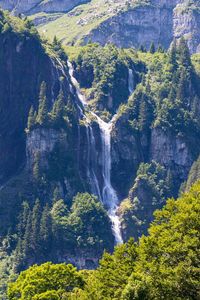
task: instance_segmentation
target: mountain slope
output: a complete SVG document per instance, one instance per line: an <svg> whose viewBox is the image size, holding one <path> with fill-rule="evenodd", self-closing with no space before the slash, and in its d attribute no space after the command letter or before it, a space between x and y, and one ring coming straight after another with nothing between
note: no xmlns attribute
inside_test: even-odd
<svg viewBox="0 0 200 300"><path fill-rule="evenodd" d="M14 14L22 13L30 16L36 25L40 26L40 32L46 34L51 40L56 35L65 44L86 44L90 41L99 43L104 46L107 43L112 43L123 48L133 47L138 48L142 45L148 49L153 41L157 47L160 44L167 49L174 38L179 39L182 35L187 39L191 53L200 52L200 25L200 4L199 0L174 0L170 1L166 0L96 0L89 1L85 0L75 0L71 1L67 0L55 0L41 1L37 0L27 1L14 1L0 0L0 6L4 9L8 9Z"/></svg>
<svg viewBox="0 0 200 300"><path fill-rule="evenodd" d="M62 40L64 44L85 44L90 41L99 43L104 46L107 43L112 43L122 48L134 47L138 48L142 45L149 48L152 41L157 47L160 43L164 48L168 48L174 38L180 38L183 34L188 41L188 44L192 53L200 51L199 46L200 42L199 38L200 34L199 30L200 14L200 1L176 0L170 1L164 0L138 1L136 0L128 1L108 0L110 1L100 0L93 0L89 4L81 6L64 15L60 18L41 27L39 30L52 39L55 34Z"/></svg>
<svg viewBox="0 0 200 300"><path fill-rule="evenodd" d="M59 77L61 73L59 69L56 65L56 61L48 55L49 48L41 43L38 33L30 26L29 22L25 23L21 20L16 18L11 18L8 14L4 14L1 10L0 58L1 58L0 74L1 78L0 82L1 92L0 98L1 108L0 114L1 120L0 130L1 134L0 139L0 184L15 172L25 160L25 134L24 130L27 124L27 118L31 105L37 107L38 103L37 99L41 82L43 81L47 82L47 97L50 104L59 92Z"/></svg>
<svg viewBox="0 0 200 300"><path fill-rule="evenodd" d="M163 206L167 197L177 195L181 184L186 181L193 162L197 160L200 152L200 80L199 75L200 65L199 54L191 57L186 41L182 38L166 53L161 46L156 50L152 44L151 51L118 48L112 44L104 46L90 43L83 47L62 47L61 42L55 37L52 44L41 39L29 20L13 17L1 10L0 37L1 47L0 82L2 93L0 97L1 134L0 147L1 153L0 160L2 185L0 191L0 227L1 245L0 249L3 253L3 265L9 264L13 272L17 272L35 263L41 263L50 260L56 262L72 262L80 268L95 268L104 250L112 251L116 241L127 241L131 235L137 239L146 232L149 224L152 220L154 210Z"/></svg>

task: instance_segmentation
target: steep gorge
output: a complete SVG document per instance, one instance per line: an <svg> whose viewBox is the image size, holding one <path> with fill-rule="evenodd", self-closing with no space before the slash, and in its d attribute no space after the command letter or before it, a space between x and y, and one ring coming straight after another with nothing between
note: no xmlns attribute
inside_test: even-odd
<svg viewBox="0 0 200 300"><path fill-rule="evenodd" d="M0 99L2 107L1 112L2 124L0 131L2 138L0 149L3 154L0 158L2 185L0 192L0 205L1 211L0 230L3 238L11 231L15 240L19 214L25 200L32 210L40 199L42 209L50 207L49 216L55 214L53 227L59 218L58 235L49 249L48 260L74 262L80 268L94 268L104 249L112 251L114 243L111 226L115 237L115 243L120 243L133 235L136 239L146 232L149 223L153 218L153 211L163 206L168 196L177 196L180 185L186 180L192 164L197 158L200 152L199 127L199 77L195 67L199 68L198 60L192 64L187 46L184 40L168 53L162 50L154 53L148 53L131 49L118 49L112 45L102 46L90 44L82 48L71 47L67 56L58 40L51 45L41 40L35 30L29 23L2 13L3 24L0 36L3 51L1 53L2 63L0 69L2 94ZM29 254L25 266L37 262L43 262L47 258L37 253ZM86 192L96 195L98 200L90 199L90 194L79 195L76 202L76 194ZM89 198L91 202L89 209L85 206ZM32 105L34 110L27 117ZM15 25L18 20L20 27Z"/></svg>

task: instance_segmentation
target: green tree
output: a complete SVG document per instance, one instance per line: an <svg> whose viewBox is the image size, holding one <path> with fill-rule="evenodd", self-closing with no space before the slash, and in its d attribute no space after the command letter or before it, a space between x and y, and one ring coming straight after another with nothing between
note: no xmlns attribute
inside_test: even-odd
<svg viewBox="0 0 200 300"><path fill-rule="evenodd" d="M42 173L42 169L41 164L40 153L38 152L36 152L34 157L33 172L33 177L35 181L39 183L40 181L41 183Z"/></svg>
<svg viewBox="0 0 200 300"><path fill-rule="evenodd" d="M200 155L199 157L193 164L190 170L186 184L185 189L187 191L189 191L191 187L196 181L200 180Z"/></svg>
<svg viewBox="0 0 200 300"><path fill-rule="evenodd" d="M68 218L69 230L73 235L71 238L75 240L77 244L77 247L83 249L84 247L93 249L96 247L99 251L103 252L104 249L112 250L114 242L113 237L111 230L111 225L106 211L102 205L97 199L96 197L87 193L78 193L74 198L72 204L71 211ZM104 224L104 226L101 225Z"/></svg>
<svg viewBox="0 0 200 300"><path fill-rule="evenodd" d="M149 236L141 238L138 250L139 257L134 270L128 284L129 286L124 294L124 299L128 300L135 299L171 299L175 300L182 299L199 299L199 273L200 259L199 255L200 243L200 221L199 217L200 211L200 183L196 183L188 193L183 194L178 200L170 199L162 210L155 212L155 220L150 227L149 232ZM144 294L143 298L137 295Z"/></svg>
<svg viewBox="0 0 200 300"><path fill-rule="evenodd" d="M33 253L37 254L39 249L39 245L40 237L39 232L40 234L40 228L41 212L41 208L40 201L41 200L37 199L33 207L32 213L32 217L31 234L31 245L33 252Z"/></svg>
<svg viewBox="0 0 200 300"><path fill-rule="evenodd" d="M48 299L62 299L62 295L66 292L70 293L76 287L82 288L84 282L82 276L77 272L76 268L71 265L61 264L53 264L49 262L39 266L35 265L31 267L27 270L22 272L14 283L9 284L8 291L8 300L15 300L19 299L23 300ZM50 298L51 295L54 298Z"/></svg>
<svg viewBox="0 0 200 300"><path fill-rule="evenodd" d="M65 110L64 95L62 89L61 89L57 98L54 103L53 108L51 114L53 118L54 125L58 126L59 127L65 124L64 122ZM67 119L66 117L65 119Z"/></svg>
<svg viewBox="0 0 200 300"><path fill-rule="evenodd" d="M33 106L31 106L28 117L28 122L27 126L28 130L31 130L34 126L36 122L36 116Z"/></svg>
<svg viewBox="0 0 200 300"><path fill-rule="evenodd" d="M39 237L41 249L44 255L48 256L47 253L50 252L51 248L52 236L52 219L50 214L50 210L48 204L46 204L42 212L40 223Z"/></svg>
<svg viewBox="0 0 200 300"><path fill-rule="evenodd" d="M39 105L37 117L37 122L41 125L46 125L48 121L48 105L46 93L47 86L46 88L46 83L43 81L41 84L40 88L39 101Z"/></svg>
<svg viewBox="0 0 200 300"><path fill-rule="evenodd" d="M178 48L179 56L179 61L180 65L185 67L187 70L189 67L189 70L192 66L190 55L190 52L187 44L185 39L184 38L183 36L180 40Z"/></svg>
<svg viewBox="0 0 200 300"><path fill-rule="evenodd" d="M172 66L172 72L175 72L176 71L178 67L177 56L177 48L176 41L173 41L172 45L169 52L169 62Z"/></svg>
<svg viewBox="0 0 200 300"><path fill-rule="evenodd" d="M154 54L156 51L154 42L152 42L150 46L149 52L152 54Z"/></svg>
<svg viewBox="0 0 200 300"><path fill-rule="evenodd" d="M123 289L126 285L127 281L129 277L132 273L134 269L134 265L137 257L136 245L132 239L126 244L117 246L113 255L105 252L98 268L95 272L90 275L87 281L88 284L85 288L85 297L87 294L88 299L104 300L111 299L120 299Z"/></svg>
<svg viewBox="0 0 200 300"><path fill-rule="evenodd" d="M166 52L165 51L165 49L163 48L161 44L159 44L157 50L157 52L162 53Z"/></svg>

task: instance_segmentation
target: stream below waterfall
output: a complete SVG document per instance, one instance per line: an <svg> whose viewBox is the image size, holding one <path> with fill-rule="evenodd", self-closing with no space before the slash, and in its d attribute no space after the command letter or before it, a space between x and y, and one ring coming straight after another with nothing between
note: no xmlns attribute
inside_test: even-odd
<svg viewBox="0 0 200 300"><path fill-rule="evenodd" d="M92 193L95 194L104 205L107 209L109 217L112 223L112 229L115 239L116 244L123 243L121 232L121 226L119 218L117 212L119 201L117 194L113 187L111 183L111 135L112 127L115 115L110 122L106 123L98 116L94 112L90 111L90 112L94 117L99 126L101 137L102 151L101 155L102 163L102 170L103 186L101 189L98 181L96 171L96 167L95 165L97 152L96 151L96 144L93 129L91 125L90 126L91 121L84 112L82 106L88 108L86 100L80 89L79 84L74 76L74 70L72 65L68 60L69 73L73 86L75 87L77 96L82 105L78 105L81 115L85 119L86 123L87 142L88 146L87 161L87 175L91 188Z"/></svg>

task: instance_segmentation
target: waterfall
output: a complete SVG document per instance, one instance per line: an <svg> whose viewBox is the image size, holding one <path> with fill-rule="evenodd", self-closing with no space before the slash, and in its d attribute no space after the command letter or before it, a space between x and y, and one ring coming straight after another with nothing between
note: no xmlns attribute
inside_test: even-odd
<svg viewBox="0 0 200 300"><path fill-rule="evenodd" d="M134 81L133 74L133 70L129 68L128 71L128 82L129 94L131 95L133 93L134 89Z"/></svg>
<svg viewBox="0 0 200 300"><path fill-rule="evenodd" d="M101 157L102 159L102 168L103 186L101 191L96 174L96 148L94 135L92 126L90 125L90 121L86 115L84 114L84 110L78 105L79 109L81 112L81 116L83 116L86 121L86 129L88 149L87 158L87 176L89 180L91 188L92 193L98 196L99 200L104 204L108 211L108 215L112 223L112 229L116 244L123 243L121 232L121 226L119 218L117 215L118 203L119 201L116 192L112 186L111 181L111 132L113 123L115 115L109 123L104 122L102 119L93 112L91 113L95 118L99 126L101 135L102 149ZM68 61L69 72L71 81L75 88L77 96L83 107L87 107L87 102L84 96L81 92L79 85L76 79L73 74L74 70L72 64Z"/></svg>
<svg viewBox="0 0 200 300"><path fill-rule="evenodd" d="M92 128L92 127L88 125L86 126L87 142L88 146L87 161L87 175L90 182L91 190L93 194L97 195L100 201L102 201L101 193L100 192L100 188L98 182L97 177L95 173L96 157L96 149L95 140Z"/></svg>
<svg viewBox="0 0 200 300"><path fill-rule="evenodd" d="M102 147L102 171L104 183L103 185L102 196L103 202L106 206L108 209L108 214L111 220L113 233L115 237L116 244L123 243L123 241L120 228L121 226L119 219L117 215L118 205L118 199L117 194L113 187L112 188L111 179L111 134L112 126L114 118L108 123L105 122L98 117L97 116L98 123L101 131Z"/></svg>

